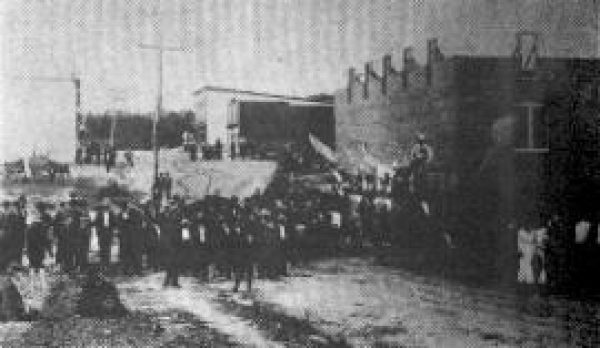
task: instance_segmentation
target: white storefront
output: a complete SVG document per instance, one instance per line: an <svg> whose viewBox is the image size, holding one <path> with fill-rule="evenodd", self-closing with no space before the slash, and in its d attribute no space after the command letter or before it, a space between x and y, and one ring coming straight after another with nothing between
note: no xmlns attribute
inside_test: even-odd
<svg viewBox="0 0 600 348"><path fill-rule="evenodd" d="M211 86L207 86L195 92L194 93L194 108L196 124L206 124L206 142L213 145L219 139L223 145L229 145L238 134L236 127L238 114L238 102L243 101L276 101L307 104L319 104L309 102L305 99L297 97L247 91ZM229 151L229 146L224 146L225 151Z"/></svg>

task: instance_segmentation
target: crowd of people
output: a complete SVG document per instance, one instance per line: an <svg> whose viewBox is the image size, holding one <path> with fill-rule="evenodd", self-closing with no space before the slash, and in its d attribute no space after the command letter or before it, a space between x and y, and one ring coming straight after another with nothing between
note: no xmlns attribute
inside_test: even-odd
<svg viewBox="0 0 600 348"><path fill-rule="evenodd" d="M37 272L47 266L44 260L50 258L65 271L84 271L93 263L106 270L118 263L119 269L129 274L140 274L144 268L167 270L165 286L178 286L178 274L188 272L209 281L216 276L234 277L237 291L242 278L246 278L250 289L253 276L276 277L287 274L290 266L318 256L333 255L343 250L361 248L369 244L383 245L390 242L391 231L389 187L380 186L378 192L367 177L341 188L325 192L314 189L307 189L299 183L291 184L288 175L280 174L267 190L242 199L235 197L226 198L216 193L199 200L187 201L175 195L162 199L139 202L132 200L105 199L93 206L73 195L70 200L54 205L39 203L32 209L27 209L26 198L15 202L5 202L1 216L2 230L15 238L9 238L11 244L5 257L19 263L26 258L29 267ZM158 194L168 194L164 187Z"/></svg>
<svg viewBox="0 0 600 348"><path fill-rule="evenodd" d="M153 190L153 197L146 201L107 199L93 206L75 196L55 206L39 203L34 210L26 209L26 199L4 203L0 221L6 247L2 262L27 260L29 267L42 276L47 254L65 271L83 271L93 264L105 269L117 268L129 274L140 274L145 269L166 270L165 286L179 286L178 278L183 271L209 281L219 276L235 280L233 290L238 291L244 278L250 290L253 277L275 278L288 274L290 266L301 264L318 257L331 256L372 247L379 249L398 246L432 254L441 248L477 248L475 240L462 240L449 224L442 226L437 219L435 203L428 200L425 170L424 166L433 154L421 142L412 165L381 177L374 175L352 175L333 169L327 189L309 184L284 169L278 172L268 188L243 198L221 196L217 191L201 199L189 200L172 194L172 179L165 173L159 175ZM499 250L514 260L505 264L522 263L507 275L514 280L538 282L554 282L565 261L572 266L583 263L573 254L559 256L560 250L579 250L574 239L568 243L559 239L569 239L568 226L557 227L561 217L553 217L553 221L527 225L514 220L512 231L515 243L508 246L514 251L501 250L502 245L488 250ZM493 244L495 239L478 230L477 235ZM577 237L586 243L595 237L590 233L590 237ZM482 248L479 258L491 257ZM546 232L528 233L549 226Z"/></svg>

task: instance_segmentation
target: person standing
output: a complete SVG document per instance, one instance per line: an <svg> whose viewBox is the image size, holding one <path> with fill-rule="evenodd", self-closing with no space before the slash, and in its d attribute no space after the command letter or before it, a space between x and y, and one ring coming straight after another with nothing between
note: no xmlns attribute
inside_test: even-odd
<svg viewBox="0 0 600 348"><path fill-rule="evenodd" d="M165 173L164 182L164 186L166 193L166 195L167 199L171 199L172 193L173 182L171 177L169 173L167 172Z"/></svg>
<svg viewBox="0 0 600 348"><path fill-rule="evenodd" d="M142 239L144 242L144 247L147 258L147 266L154 271L158 271L160 268L160 228L158 224L158 218L157 213L150 202L145 208L145 218L142 219Z"/></svg>
<svg viewBox="0 0 600 348"><path fill-rule="evenodd" d="M39 291L46 289L46 282L43 262L46 252L51 253L51 244L49 238L47 226L43 223L42 218L43 210L38 206L38 210L33 212L30 217L30 224L27 231L28 236L27 241L27 250L30 266L31 291L36 291L35 276L38 276Z"/></svg>
<svg viewBox="0 0 600 348"><path fill-rule="evenodd" d="M128 149L125 153L125 159L127 163L128 166L133 167L134 167L134 164L133 153L131 149Z"/></svg>
<svg viewBox="0 0 600 348"><path fill-rule="evenodd" d="M252 288L253 268L254 264L253 255L254 237L248 225L243 225L237 222L233 224L232 243L234 248L234 252L232 256L232 268L234 276L234 286L232 290L234 292L238 291L244 277L246 278L247 286L247 291L250 292Z"/></svg>
<svg viewBox="0 0 600 348"><path fill-rule="evenodd" d="M425 136L422 132L417 135L417 142L412 147L410 151L410 162L409 167L413 183L413 191L417 194L423 194L426 171L426 165L432 162L434 154L432 147L428 144L427 144Z"/></svg>
<svg viewBox="0 0 600 348"><path fill-rule="evenodd" d="M116 220L119 239L119 260L123 269L126 274L131 274L133 264L131 256L132 232L133 226L131 219L130 212L125 203L121 205L120 213Z"/></svg>
<svg viewBox="0 0 600 348"><path fill-rule="evenodd" d="M179 216L175 202L172 202L164 211L159 221L161 234L162 257L166 271L166 275L163 286L167 287L171 286L176 287L180 287L179 282L179 275L181 259L182 241L182 230L180 223Z"/></svg>
<svg viewBox="0 0 600 348"><path fill-rule="evenodd" d="M116 162L117 154L116 148L113 146L112 145L109 149L109 157L110 167L112 168L116 166Z"/></svg>
<svg viewBox="0 0 600 348"><path fill-rule="evenodd" d="M101 206L98 215L96 219L96 228L98 235L100 252L100 262L103 267L108 267L110 263L110 256L113 237L114 229L116 224L116 220L115 215L111 211L109 205L106 203Z"/></svg>
<svg viewBox="0 0 600 348"><path fill-rule="evenodd" d="M196 162L198 158L198 145L195 143L194 143L190 145L190 159L192 162Z"/></svg>
<svg viewBox="0 0 600 348"><path fill-rule="evenodd" d="M104 162L106 170L106 173L109 173L111 168L111 161L110 159L111 155L111 151L109 146L108 146L104 148Z"/></svg>
<svg viewBox="0 0 600 348"><path fill-rule="evenodd" d="M68 221L68 214L65 202L60 202L59 207L55 216L53 226L57 242L57 246L56 259L57 264L64 268L66 260L66 251L68 239L67 237Z"/></svg>
<svg viewBox="0 0 600 348"><path fill-rule="evenodd" d="M18 203L15 203L7 205L7 210L4 217L4 227L7 235L6 240L6 246L2 251L2 257L3 263L7 265L14 262L21 264L23 257L23 251L25 247L25 233L26 227L23 215L19 211Z"/></svg>
<svg viewBox="0 0 600 348"><path fill-rule="evenodd" d="M216 140L215 145L216 158L217 160L221 160L223 155L223 145L220 139L220 138Z"/></svg>
<svg viewBox="0 0 600 348"><path fill-rule="evenodd" d="M81 272L85 271L88 265L88 257L90 248L91 230L91 223L89 213L85 201L78 207L77 220L78 226L77 233L73 241L75 248L74 254L75 260L75 265Z"/></svg>
<svg viewBox="0 0 600 348"><path fill-rule="evenodd" d="M359 236L354 236L353 241L353 245L356 247L361 247L363 239L367 238L369 241L373 242L374 236L374 220L375 210L373 201L373 197L372 192L364 196L361 201L359 206L360 216L360 223L361 227Z"/></svg>
<svg viewBox="0 0 600 348"><path fill-rule="evenodd" d="M71 199L70 208L68 216L68 220L64 240L63 268L64 271L69 272L73 271L77 265L77 256L80 233L80 223L81 213L78 207L77 201Z"/></svg>

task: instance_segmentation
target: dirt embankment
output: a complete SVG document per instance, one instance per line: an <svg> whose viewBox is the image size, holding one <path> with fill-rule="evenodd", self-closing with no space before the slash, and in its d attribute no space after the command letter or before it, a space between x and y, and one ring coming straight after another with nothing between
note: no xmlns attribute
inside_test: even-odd
<svg viewBox="0 0 600 348"><path fill-rule="evenodd" d="M83 282L81 278L60 277L52 282L52 288L43 301L39 320L29 323L8 323L0 325L0 346L5 347L101 347L197 347L236 346L227 337L208 327L206 323L186 311L170 310L133 310L121 316L111 317L85 317L78 314L77 308L81 298Z"/></svg>

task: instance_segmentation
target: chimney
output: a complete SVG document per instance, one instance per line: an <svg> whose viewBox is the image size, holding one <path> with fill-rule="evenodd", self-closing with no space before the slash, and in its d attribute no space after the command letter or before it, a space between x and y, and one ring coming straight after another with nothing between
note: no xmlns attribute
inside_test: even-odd
<svg viewBox="0 0 600 348"><path fill-rule="evenodd" d="M531 71L536 70L539 56L539 33L532 31L521 31L516 33L516 45L513 56L520 66L521 71Z"/></svg>
<svg viewBox="0 0 600 348"><path fill-rule="evenodd" d="M413 47L408 46L403 51L403 59L402 80L402 84L404 88L408 88L410 71L415 67L416 63L414 56L414 52Z"/></svg>
<svg viewBox="0 0 600 348"><path fill-rule="evenodd" d="M371 73L370 74L371 68L371 63L369 62L370 63L365 63L364 68L364 82L363 88L364 86L363 93L363 97L364 99L368 99L369 95L369 88Z"/></svg>
<svg viewBox="0 0 600 348"><path fill-rule="evenodd" d="M387 94L387 88L389 75L391 72L391 55L387 54L383 56L382 63L382 79L381 84L382 94L385 95Z"/></svg>
<svg viewBox="0 0 600 348"><path fill-rule="evenodd" d="M347 102L350 103L352 102L353 85L354 85L356 77L355 68L351 67L353 68L349 68L348 73L348 78L347 97Z"/></svg>
<svg viewBox="0 0 600 348"><path fill-rule="evenodd" d="M430 65L435 62L440 60L443 59L443 55L440 50L439 48L438 39L436 38L432 38L427 40L427 64Z"/></svg>
<svg viewBox="0 0 600 348"><path fill-rule="evenodd" d="M413 68L415 66L416 62L414 55L414 51L413 47L408 46L410 47L406 47L403 51L403 70L409 70Z"/></svg>

